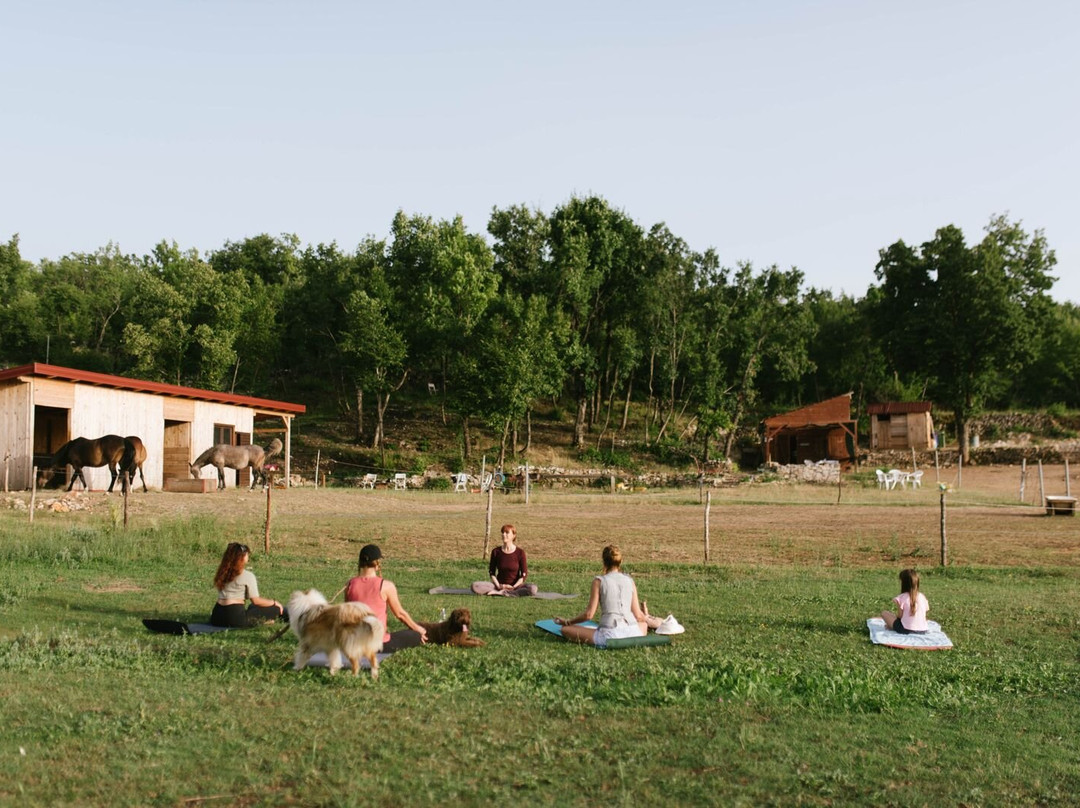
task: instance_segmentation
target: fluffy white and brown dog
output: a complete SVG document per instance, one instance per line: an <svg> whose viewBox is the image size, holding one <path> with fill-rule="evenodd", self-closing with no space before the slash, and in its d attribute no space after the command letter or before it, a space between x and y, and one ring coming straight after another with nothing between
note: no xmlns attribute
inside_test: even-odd
<svg viewBox="0 0 1080 808"><path fill-rule="evenodd" d="M384 627L382 623L365 604L356 602L330 605L319 591L312 589L293 593L288 604L290 627L300 641L294 659L294 670L300 670L307 664L313 654L323 651L327 656L330 674L335 674L342 666L342 655L347 659L355 676L359 674L360 660L365 657L369 662L372 679L378 678L378 662L377 653L381 650Z"/></svg>

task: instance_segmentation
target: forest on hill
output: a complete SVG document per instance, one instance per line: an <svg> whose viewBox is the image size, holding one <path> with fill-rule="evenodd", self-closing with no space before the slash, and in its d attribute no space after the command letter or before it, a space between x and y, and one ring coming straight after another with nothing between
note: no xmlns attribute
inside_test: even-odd
<svg viewBox="0 0 1080 808"><path fill-rule="evenodd" d="M986 409L1071 410L1080 407L1080 307L1050 298L1056 257L1041 232L995 216L976 241L948 224L923 245L883 244L872 284L861 298L808 287L797 268L722 266L713 250L696 251L662 223L646 228L598 196L574 197L548 213L522 206L492 209L486 233L469 232L460 221L397 212L385 237L364 236L353 249L332 244L304 245L293 235L246 237L205 254L163 240L146 256L124 255L115 245L31 263L20 256L17 234L0 246L0 363L7 366L37 361L158 381L306 403L313 423L339 422L357 443L382 451L406 412L394 408L421 399L459 436L461 458L468 459L481 429L501 447L527 444L534 416L573 423L570 444L578 450L615 444L634 423L634 441L657 450L676 445L702 459L730 456L740 434L752 433L762 417L850 391L856 416L875 401L929 400L952 414L964 449L971 421Z"/></svg>

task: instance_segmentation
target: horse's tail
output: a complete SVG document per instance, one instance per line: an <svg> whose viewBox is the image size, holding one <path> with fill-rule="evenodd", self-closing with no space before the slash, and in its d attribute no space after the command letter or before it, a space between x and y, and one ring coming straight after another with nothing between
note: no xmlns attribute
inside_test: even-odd
<svg viewBox="0 0 1080 808"><path fill-rule="evenodd" d="M280 439L274 438L264 451L264 461L281 453L283 445Z"/></svg>

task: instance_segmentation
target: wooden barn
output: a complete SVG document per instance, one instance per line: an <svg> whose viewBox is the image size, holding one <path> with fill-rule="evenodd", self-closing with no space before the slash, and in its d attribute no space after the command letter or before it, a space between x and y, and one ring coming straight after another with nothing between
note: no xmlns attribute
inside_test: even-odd
<svg viewBox="0 0 1080 808"><path fill-rule="evenodd" d="M870 418L870 448L877 451L907 449L934 449L934 428L931 414L932 402L886 402L870 404L866 408Z"/></svg>
<svg viewBox="0 0 1080 808"><path fill-rule="evenodd" d="M143 469L148 487L161 488L167 479L190 479L189 463L208 448L217 443L267 445L276 436L284 446L279 462L287 485L289 481L292 419L307 409L302 405L147 381L38 363L0 370L0 452L3 456L11 490L30 488L33 466L47 467L58 448L75 437L95 438L108 434L140 436L148 452ZM107 489L111 474L103 467L83 469L91 490ZM226 485L249 485L249 471L226 471ZM201 476L216 479L216 470L208 465Z"/></svg>
<svg viewBox="0 0 1080 808"><path fill-rule="evenodd" d="M851 418L851 392L766 419L761 427L765 463L796 464L808 461L834 460L846 465L854 461L857 442L856 422Z"/></svg>

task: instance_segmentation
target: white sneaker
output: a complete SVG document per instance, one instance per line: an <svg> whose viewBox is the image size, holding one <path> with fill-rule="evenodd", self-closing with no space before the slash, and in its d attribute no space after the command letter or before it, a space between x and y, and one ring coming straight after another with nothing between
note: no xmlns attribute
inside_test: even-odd
<svg viewBox="0 0 1080 808"><path fill-rule="evenodd" d="M676 619L673 615L669 614L661 623L654 632L659 635L675 635L683 633L685 629Z"/></svg>

